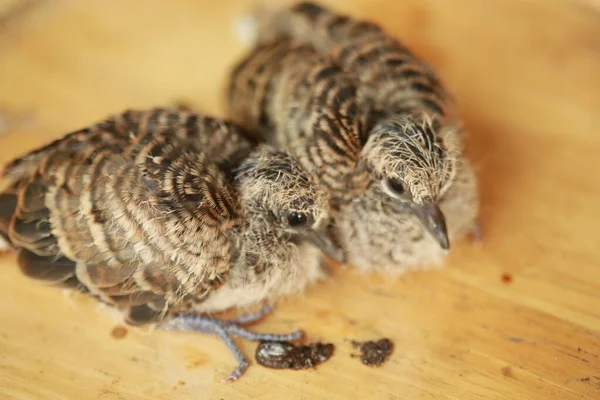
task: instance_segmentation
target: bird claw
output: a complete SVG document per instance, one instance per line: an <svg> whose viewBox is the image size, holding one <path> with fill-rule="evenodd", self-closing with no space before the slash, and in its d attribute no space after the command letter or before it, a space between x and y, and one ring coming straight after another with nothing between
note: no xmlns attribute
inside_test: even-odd
<svg viewBox="0 0 600 400"><path fill-rule="evenodd" d="M224 383L230 383L235 381L241 377L248 367L249 365L248 361L244 361L246 362L241 362L239 363L237 368L231 373L227 379L222 379L221 382Z"/></svg>
<svg viewBox="0 0 600 400"><path fill-rule="evenodd" d="M240 326L257 321L272 311L271 307L267 305L257 312L249 313L228 321L224 321L205 316L185 314L176 316L171 319L164 322L159 326L163 329L170 330L201 332L213 334L220 337L221 339L231 352L238 362L236 369L231 373L227 379L221 382L232 382L241 377L248 367L249 363L247 359L233 340L231 336L236 336L251 341L277 341L284 342L298 340L303 336L303 332L299 329L288 334L274 334L253 332Z"/></svg>

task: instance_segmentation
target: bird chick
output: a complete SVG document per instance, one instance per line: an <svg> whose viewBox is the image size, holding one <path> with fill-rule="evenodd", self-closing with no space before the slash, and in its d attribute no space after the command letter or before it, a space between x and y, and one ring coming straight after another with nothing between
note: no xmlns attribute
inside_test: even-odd
<svg viewBox="0 0 600 400"><path fill-rule="evenodd" d="M268 312L269 308L229 321L221 321L204 315L235 307L242 308L279 296L298 292L320 277L321 251L308 243L312 241L329 252L336 249L321 232L329 219L328 196L290 153L263 146L254 148L241 129L231 123L183 111L155 109L146 111L129 111L65 136L8 164L4 172L9 187L0 196L0 229L18 253L18 262L25 275L42 282L81 290L118 309L131 325L154 324L163 329L209 332L221 337L240 363L228 378L236 380L248 366L247 360L231 339L232 335L252 340L290 341L300 337L300 331L282 335L258 334L245 330L241 325L257 320Z"/></svg>
<svg viewBox="0 0 600 400"><path fill-rule="evenodd" d="M347 72L360 79L357 95L363 107L371 109L371 122L363 152L363 158L376 186L337 220L339 238L350 251L348 258L351 263L363 262L372 257L370 264L378 264L377 259L389 249L396 249L392 252L401 253L409 250L416 256L401 263L411 265L428 259L433 249L440 260L450 245L450 239L466 232L465 226L474 226L477 210L477 198L475 177L469 162L464 155L464 136L462 126L454 100L433 69L375 24L336 13L315 3L303 2L285 10L262 16L258 25L258 43L268 43L274 40L291 40L298 44L310 44L321 53L329 55ZM403 239L419 222L437 243L437 248L429 246L430 238L415 242ZM444 202L454 204L463 202L468 210L451 217L447 214L455 207L443 206ZM372 223L376 220L387 221L413 221L409 224L395 223L392 235L388 223L380 227ZM469 182L460 186L465 190L449 190L452 186L465 179ZM367 242L358 241L365 230L373 234ZM387 263L399 264L397 257L388 256ZM385 215L376 215L385 209ZM365 248L365 242L373 246ZM377 193L386 193L387 198ZM389 198L396 200L390 204Z"/></svg>
<svg viewBox="0 0 600 400"><path fill-rule="evenodd" d="M441 121L446 94L441 85L425 67L413 60L412 78L429 91L423 96L413 90L410 84L396 69L394 63L388 70L377 56L391 52L394 42L382 33L381 43L371 33L364 42L360 23L353 41L347 44L341 32L330 32L329 19L316 17L329 16L328 11L317 6L302 3L291 10L277 14L260 26L259 45L233 70L229 92L231 115L242 116L255 122L239 121L252 129L272 130L289 145L298 147L298 139L303 138L308 147L305 153L321 155L324 148L330 152L320 160L308 159L321 175L328 168L320 165L329 163L329 169L338 173L338 191L342 192L348 171L335 164L338 159L352 160L346 166L354 166L353 176L361 183L373 182L381 188L381 193L394 199L401 210L415 213L445 250L449 246L445 219L438 206L438 201L447 189L456 173L456 160L459 155L459 142L453 126L442 126ZM345 118L361 122L353 125L356 131L342 136L336 133L345 132L342 105L351 104ZM327 34L333 36L332 45L325 46L318 41ZM405 58L411 55L398 45L398 52ZM436 105L435 112L429 112L428 103ZM315 141L315 130L324 139ZM347 24L357 25L352 21L342 20ZM319 86L315 83L319 79L325 83ZM309 102L316 107L302 107ZM338 78L333 76L345 76L345 82ZM373 29L368 25L367 34ZM354 199L354 192L347 196Z"/></svg>

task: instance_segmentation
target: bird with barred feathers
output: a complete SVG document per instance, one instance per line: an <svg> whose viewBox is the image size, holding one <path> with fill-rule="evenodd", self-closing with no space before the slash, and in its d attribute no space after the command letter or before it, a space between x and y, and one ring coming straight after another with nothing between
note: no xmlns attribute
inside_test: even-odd
<svg viewBox="0 0 600 400"><path fill-rule="evenodd" d="M206 315L232 308L241 308L300 291L321 276L321 248L337 257L340 253L322 232L329 222L329 206L326 194L295 158L286 152L262 145L255 147L242 130L232 123L180 110L153 109L145 111L129 111L63 137L8 164L3 172L9 186L0 196L0 232L18 253L18 264L25 275L41 282L67 288L76 288L118 309L130 325L154 324L163 329L207 332L220 336L240 363L228 380L238 379L249 363L232 340L231 335L253 340L294 340L301 336L300 330L286 335L257 334L240 327L267 314L269 308L229 321L216 320Z"/></svg>
<svg viewBox="0 0 600 400"><path fill-rule="evenodd" d="M256 17L258 48L272 42L286 41L296 46L310 46L318 53L329 58L357 81L356 97L361 111L369 112L365 144L361 156L372 183L365 193L358 197L336 219L336 235L347 252L348 261L359 268L367 270L380 269L398 272L441 261L449 248L451 241L475 227L478 205L475 176L469 162L464 155L464 141L462 125L454 101L435 72L400 43L375 24L339 14L314 3L303 2L284 10L259 13Z"/></svg>

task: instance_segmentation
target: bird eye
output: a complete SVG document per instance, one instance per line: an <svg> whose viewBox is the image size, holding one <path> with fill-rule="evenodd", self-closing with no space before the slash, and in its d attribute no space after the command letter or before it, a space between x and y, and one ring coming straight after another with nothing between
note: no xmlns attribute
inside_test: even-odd
<svg viewBox="0 0 600 400"><path fill-rule="evenodd" d="M388 189L395 194L400 195L402 195L405 191L404 186L398 180L392 179L386 179L384 182Z"/></svg>
<svg viewBox="0 0 600 400"><path fill-rule="evenodd" d="M306 214L293 211L288 214L288 222L291 227L297 227L303 225L307 222L308 219Z"/></svg>

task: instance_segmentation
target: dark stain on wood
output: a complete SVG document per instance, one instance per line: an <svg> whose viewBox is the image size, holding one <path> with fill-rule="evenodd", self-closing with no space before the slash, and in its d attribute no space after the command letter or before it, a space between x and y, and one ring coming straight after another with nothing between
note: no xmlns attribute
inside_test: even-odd
<svg viewBox="0 0 600 400"><path fill-rule="evenodd" d="M362 353L358 355L352 354L351 357L359 357L362 363L368 366L381 366L387 359L393 350L393 344L388 338L384 338L377 341L358 342L354 341L351 342L354 348Z"/></svg>

